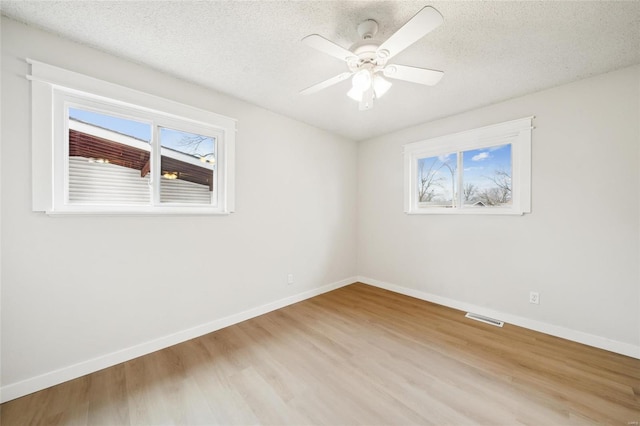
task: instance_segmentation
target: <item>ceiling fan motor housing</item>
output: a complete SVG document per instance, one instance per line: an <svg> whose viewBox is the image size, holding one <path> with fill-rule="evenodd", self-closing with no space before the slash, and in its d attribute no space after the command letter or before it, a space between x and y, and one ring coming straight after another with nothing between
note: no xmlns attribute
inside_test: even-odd
<svg viewBox="0 0 640 426"><path fill-rule="evenodd" d="M366 65L370 67L382 67L385 65L384 61L380 59L376 52L380 43L372 40L363 40L353 45L350 50L354 53L354 57L347 62L350 71L355 72L362 68Z"/></svg>
<svg viewBox="0 0 640 426"><path fill-rule="evenodd" d="M385 66L384 59L377 53L378 49L382 42L374 39L378 31L378 23L371 18L360 23L357 28L358 33L362 38L348 49L356 55L348 64L350 71L355 72L363 68L365 64L370 68L377 67L376 71Z"/></svg>

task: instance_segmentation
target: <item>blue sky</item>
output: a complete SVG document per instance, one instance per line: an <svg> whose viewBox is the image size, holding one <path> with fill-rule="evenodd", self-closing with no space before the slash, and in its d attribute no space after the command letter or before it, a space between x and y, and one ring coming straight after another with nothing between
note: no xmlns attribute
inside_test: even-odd
<svg viewBox="0 0 640 426"><path fill-rule="evenodd" d="M451 200L453 193L457 191L456 187L457 185L456 171L457 163L457 153L451 153L434 157L423 158L418 160L418 170L423 172L426 176L430 173L434 173L434 177L433 181L437 184L430 187L430 191L432 190L436 193L434 200ZM420 179L420 172L417 178Z"/></svg>
<svg viewBox="0 0 640 426"><path fill-rule="evenodd" d="M511 175L511 144L497 146L467 151L463 152L463 181L465 184L472 183L477 186L480 190L489 188L496 185L487 177L493 177L496 171L502 170Z"/></svg>
<svg viewBox="0 0 640 426"><path fill-rule="evenodd" d="M152 127L150 124L99 113L73 108L69 108L69 117L75 119L123 134L148 142L151 142L151 131ZM160 134L162 146L192 155L197 156L203 156L209 154L214 153L214 138L208 137L201 138L200 143L188 143L199 135L161 127Z"/></svg>
<svg viewBox="0 0 640 426"><path fill-rule="evenodd" d="M495 176L495 172L502 170L512 175L511 165L512 161L511 144L497 146L477 149L461 152L463 164L463 185L474 184L479 192L497 186L490 178ZM446 200L451 200L453 193L458 191L457 186L457 154L454 152L436 157L423 158L418 160L418 171L422 169L425 174L431 169L435 172L434 180L439 184L432 187L436 195L435 199ZM454 172L453 177L451 172L452 168Z"/></svg>
<svg viewBox="0 0 640 426"><path fill-rule="evenodd" d="M124 134L148 142L151 140L151 127L148 123L144 123L131 120L93 112L73 108L69 108L69 117L75 119Z"/></svg>
<svg viewBox="0 0 640 426"><path fill-rule="evenodd" d="M194 134L166 128L160 128L160 138L162 146L199 157L214 153L214 140L210 137L204 137Z"/></svg>

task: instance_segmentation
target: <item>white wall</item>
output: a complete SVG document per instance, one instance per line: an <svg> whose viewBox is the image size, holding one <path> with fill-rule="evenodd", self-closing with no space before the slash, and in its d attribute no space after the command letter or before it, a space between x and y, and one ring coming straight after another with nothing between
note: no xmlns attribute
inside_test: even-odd
<svg viewBox="0 0 640 426"><path fill-rule="evenodd" d="M639 68L631 68L574 83L362 142L355 143L229 97L2 18L2 143L0 147L1 216L0 247L1 382L4 400L144 352L353 280L357 273L364 281L453 305L499 314L527 325L591 343L612 342L612 349L631 352L640 346L639 241L640 146ZM238 119L236 213L225 217L177 216L155 217L100 216L52 217L31 211L30 96L26 61L28 57L230 116ZM533 213L521 217L489 216L408 216L402 213L402 144L518 118L536 114L533 142ZM529 289L541 292L540 306L527 303ZM286 286L286 273L295 273L295 285Z"/></svg>
<svg viewBox="0 0 640 426"><path fill-rule="evenodd" d="M528 326L617 350L640 357L639 204L639 160L640 68L633 67L551 89L365 141L359 144L358 271L364 281L460 307L468 307L502 316ZM532 213L522 216L496 216L404 215L403 210L402 144L532 115L536 115L532 143ZM528 304L529 290L540 292L540 305Z"/></svg>
<svg viewBox="0 0 640 426"><path fill-rule="evenodd" d="M250 309L254 313L352 281L356 273L356 143L249 104L2 18L2 126L1 331L2 387L5 400L135 354L206 330ZM52 217L31 211L30 103L27 57L215 112L238 119L237 148L236 213L228 216L108 216ZM287 273L294 273L295 282L291 287L286 284Z"/></svg>

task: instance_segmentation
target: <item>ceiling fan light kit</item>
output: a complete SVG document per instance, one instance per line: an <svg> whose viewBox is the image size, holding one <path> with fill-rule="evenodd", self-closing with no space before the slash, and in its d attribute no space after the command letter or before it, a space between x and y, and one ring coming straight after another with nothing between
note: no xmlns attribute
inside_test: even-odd
<svg viewBox="0 0 640 426"><path fill-rule="evenodd" d="M366 92L371 89L373 90L374 99L379 99L389 90L392 85L393 84L377 73L375 75L369 70L361 70L354 75L352 79L352 88L346 93L349 97L360 104L360 109L363 110L369 109L373 106L372 101L365 103L362 102L365 97Z"/></svg>
<svg viewBox="0 0 640 426"><path fill-rule="evenodd" d="M373 77L370 69L362 69L354 74L352 81L353 88L360 91L364 91L369 89L372 84Z"/></svg>
<svg viewBox="0 0 640 426"><path fill-rule="evenodd" d="M369 19L359 24L357 30L362 39L351 46L348 50L317 34L310 35L302 39L304 43L315 49L346 62L348 71L304 89L301 94L312 94L346 80L351 77L352 87L346 94L351 98L359 103L359 110L367 110L373 108L373 101L382 97L390 88L392 84L383 77L431 86L438 83L444 74L442 71L396 64L386 64L390 59L442 24L444 18L435 8L428 6L422 9L390 37L384 42L377 42L374 38L378 30L378 24L375 20Z"/></svg>

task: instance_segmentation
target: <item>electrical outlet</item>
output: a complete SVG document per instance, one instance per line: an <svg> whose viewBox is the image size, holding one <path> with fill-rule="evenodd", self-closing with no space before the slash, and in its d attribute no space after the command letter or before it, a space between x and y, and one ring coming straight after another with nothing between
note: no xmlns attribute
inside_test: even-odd
<svg viewBox="0 0 640 426"><path fill-rule="evenodd" d="M292 285L294 282L294 278L293 274L289 273L291 274L288 274L287 279L287 283L288 285Z"/></svg>
<svg viewBox="0 0 640 426"><path fill-rule="evenodd" d="M540 303L539 298L539 293L537 292L531 291L529 297L529 303L534 304L538 304Z"/></svg>

